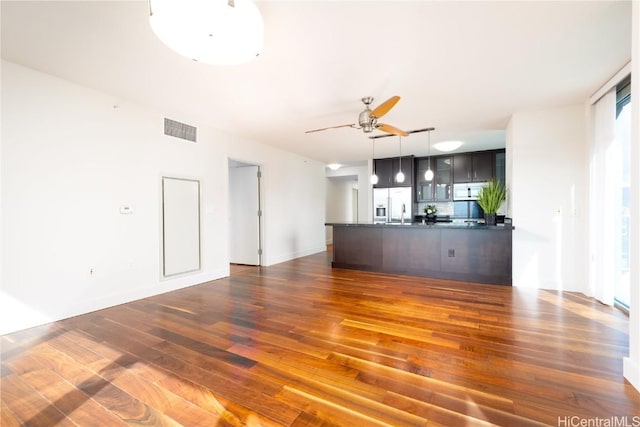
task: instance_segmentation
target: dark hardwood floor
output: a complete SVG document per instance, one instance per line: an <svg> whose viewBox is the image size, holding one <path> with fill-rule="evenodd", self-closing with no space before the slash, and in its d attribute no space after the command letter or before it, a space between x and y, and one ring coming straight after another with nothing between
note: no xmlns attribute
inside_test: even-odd
<svg viewBox="0 0 640 427"><path fill-rule="evenodd" d="M327 253L323 253L268 267L235 269L231 277L69 319L2 337L0 425L61 426L177 425L194 426L370 426L581 425L569 422L626 416L630 423L640 412L640 394L622 378L622 358L628 354L627 317L580 294L543 291L331 269Z"/></svg>

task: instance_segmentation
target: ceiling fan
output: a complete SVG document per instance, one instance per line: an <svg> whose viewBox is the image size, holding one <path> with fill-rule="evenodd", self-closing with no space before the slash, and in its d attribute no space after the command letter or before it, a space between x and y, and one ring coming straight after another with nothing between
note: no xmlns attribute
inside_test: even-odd
<svg viewBox="0 0 640 427"><path fill-rule="evenodd" d="M345 127L349 127L357 129L362 129L365 133L369 133L376 129L390 134L385 136L395 135L402 136L406 136L409 134L402 130L388 124L378 123L378 119L384 115L400 100L400 96L393 96L372 110L371 111L370 106L373 101L374 97L364 97L360 100L365 104L365 108L359 115L358 124L346 124L305 131L305 133L310 133L332 129Z"/></svg>
<svg viewBox="0 0 640 427"><path fill-rule="evenodd" d="M429 131L433 131L436 129L433 127L427 127L429 128L425 128L407 131L406 132L407 135L423 132ZM369 136L369 139L374 139L388 137L394 135L388 134L382 134L378 135L375 135Z"/></svg>

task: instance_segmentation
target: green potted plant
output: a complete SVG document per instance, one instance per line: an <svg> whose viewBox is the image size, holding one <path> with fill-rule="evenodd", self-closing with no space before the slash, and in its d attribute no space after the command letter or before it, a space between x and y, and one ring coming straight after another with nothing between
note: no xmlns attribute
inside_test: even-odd
<svg viewBox="0 0 640 427"><path fill-rule="evenodd" d="M477 202L484 212L486 225L496 225L496 214L502 204L506 198L507 189L502 182L495 179L491 179L482 187L479 193Z"/></svg>
<svg viewBox="0 0 640 427"><path fill-rule="evenodd" d="M424 207L424 212L426 216L427 222L435 222L436 212L437 214L437 208L435 205L431 204Z"/></svg>

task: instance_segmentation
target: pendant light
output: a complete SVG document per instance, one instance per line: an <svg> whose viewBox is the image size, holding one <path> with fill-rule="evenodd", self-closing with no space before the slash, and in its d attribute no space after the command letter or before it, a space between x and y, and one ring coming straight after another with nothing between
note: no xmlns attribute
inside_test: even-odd
<svg viewBox="0 0 640 427"><path fill-rule="evenodd" d="M216 65L235 65L247 62L259 55L263 49L264 26L260 11L251 0L149 0L149 22L154 33L168 47L181 55L196 61Z"/></svg>
<svg viewBox="0 0 640 427"><path fill-rule="evenodd" d="M370 180L371 184L376 185L378 182L378 177L375 170L375 139L372 139L372 166L373 172L370 178Z"/></svg>
<svg viewBox="0 0 640 427"><path fill-rule="evenodd" d="M434 174L430 167L431 164L430 159L430 133L431 131L429 129L428 134L428 167L427 171L425 171L424 177L426 181L432 181L434 176Z"/></svg>
<svg viewBox="0 0 640 427"><path fill-rule="evenodd" d="M402 164L401 166L402 158L402 147L401 142L402 140L400 136L399 137L400 150L399 157L399 172L397 173L395 178L397 183L403 183L405 179L405 177L402 171Z"/></svg>

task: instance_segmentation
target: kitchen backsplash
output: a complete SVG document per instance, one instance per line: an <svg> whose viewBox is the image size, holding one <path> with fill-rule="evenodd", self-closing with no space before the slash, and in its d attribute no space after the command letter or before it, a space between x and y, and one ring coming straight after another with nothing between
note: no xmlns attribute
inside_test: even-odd
<svg viewBox="0 0 640 427"><path fill-rule="evenodd" d="M424 215L424 208L428 205L435 205L437 209L437 215L448 215L452 217L455 216L455 207L454 202L418 202L417 205L417 210L415 210L415 215ZM506 205L507 207L507 203L504 203L498 211L499 215L508 215Z"/></svg>
<svg viewBox="0 0 640 427"><path fill-rule="evenodd" d="M437 215L447 215L454 216L454 206L453 202L418 202L418 208L415 215L424 215L424 208L428 205L435 205L437 209Z"/></svg>

